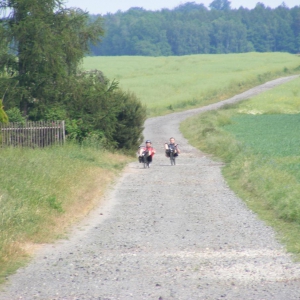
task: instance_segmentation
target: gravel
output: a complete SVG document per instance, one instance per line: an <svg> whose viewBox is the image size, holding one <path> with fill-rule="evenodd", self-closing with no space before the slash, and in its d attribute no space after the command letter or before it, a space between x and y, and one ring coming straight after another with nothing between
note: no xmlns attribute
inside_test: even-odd
<svg viewBox="0 0 300 300"><path fill-rule="evenodd" d="M159 300L172 299L290 299L300 299L300 264L293 262L292 258L276 240L274 231L263 223L228 187L221 174L222 164L214 162L208 157L188 144L179 131L179 123L189 116L245 99L294 78L293 76L272 81L232 98L206 107L149 119L146 121L144 134L146 139L151 139L157 151L150 169L145 169L137 162L129 164L116 183L107 194L101 205L71 231L67 240L61 240L53 244L43 246L28 265L9 277L0 294L0 300L31 299L64 299L68 300L99 299L155 299ZM163 145L172 135L180 145L182 153L178 158L176 166L171 166L169 161L164 155Z"/></svg>

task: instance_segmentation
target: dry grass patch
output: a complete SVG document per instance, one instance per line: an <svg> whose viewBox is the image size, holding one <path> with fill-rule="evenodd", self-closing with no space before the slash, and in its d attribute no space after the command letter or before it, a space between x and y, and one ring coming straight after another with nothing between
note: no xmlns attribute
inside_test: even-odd
<svg viewBox="0 0 300 300"><path fill-rule="evenodd" d="M64 207L68 207L63 215L57 215L55 219L53 231L54 236L60 236L64 234L66 230L73 224L82 219L94 208L101 205L101 200L109 185L115 180L116 176L115 172L104 170L94 169L85 170L85 175L83 178L79 175L78 181L80 184L78 187L74 186L70 194L70 198L65 203Z"/></svg>
<svg viewBox="0 0 300 300"><path fill-rule="evenodd" d="M0 225L0 281L27 261L30 256L44 243L52 242L56 239L65 237L69 227L82 219L95 207L101 204L101 198L107 189L113 182L123 168L133 158L120 154L114 154L100 150L79 147L75 144L62 147L39 150L25 149L0 149L0 163L4 171L0 172L0 201L2 209L0 213L2 218Z"/></svg>

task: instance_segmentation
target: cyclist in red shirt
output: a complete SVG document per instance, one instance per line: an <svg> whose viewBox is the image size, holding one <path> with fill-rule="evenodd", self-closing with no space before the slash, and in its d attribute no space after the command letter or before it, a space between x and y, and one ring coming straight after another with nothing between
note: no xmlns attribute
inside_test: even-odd
<svg viewBox="0 0 300 300"><path fill-rule="evenodd" d="M142 161L142 156L146 155L147 159L148 163L149 161L149 167L150 165L153 157L156 152L156 151L152 146L152 144L150 140L146 140L145 145L146 146L140 146L139 151L138 149L139 159L140 164Z"/></svg>

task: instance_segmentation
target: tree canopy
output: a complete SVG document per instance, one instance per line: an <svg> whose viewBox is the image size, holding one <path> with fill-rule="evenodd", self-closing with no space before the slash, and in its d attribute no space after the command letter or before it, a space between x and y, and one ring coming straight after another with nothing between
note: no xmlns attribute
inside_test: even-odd
<svg viewBox="0 0 300 300"><path fill-rule="evenodd" d="M180 5L171 10L165 9L154 11L131 9L125 12L118 12L114 14L107 14L103 16L106 34L100 46L92 47L94 55L137 55L158 56L177 55L200 54L237 53L254 51L261 52L273 52L278 51L294 53L300 53L300 5L289 9L284 3L274 9L265 6L261 3L257 3L256 7L250 10L242 7L238 9L231 9L231 2L227 0L213 0L207 9L203 4L189 2ZM97 17L92 15L91 19Z"/></svg>
<svg viewBox="0 0 300 300"><path fill-rule="evenodd" d="M231 9L231 5L230 7L231 2L227 0L214 0L214 1L210 3L209 7L212 9L221 10L229 10Z"/></svg>
<svg viewBox="0 0 300 300"><path fill-rule="evenodd" d="M49 119L65 119L69 136L80 141L92 136L99 140L105 140L107 145L122 148L131 149L139 144L145 116L145 108L133 94L121 92L117 82L110 82L100 71L88 72L81 72L79 67L82 59L89 51L90 45L100 42L104 34L102 17L96 17L91 21L87 12L74 8L66 8L62 0L1 0L0 5L2 16L0 20L0 92L9 116L20 118L13 109L18 108L25 118L32 120ZM123 136L127 136L128 140L124 141ZM136 121L129 124L129 119ZM126 125L127 129L122 128Z"/></svg>
<svg viewBox="0 0 300 300"><path fill-rule="evenodd" d="M75 74L79 64L84 55L89 49L90 43L95 43L100 41L100 37L103 35L102 20L99 16L92 23L88 23L88 14L78 9L65 9L61 0L8 0L0 2L0 9L8 11L8 16L1 19L1 27L0 38L2 41L2 51L0 59L2 71L6 71L7 79L7 84L14 88L12 93L11 89L5 96L14 98L15 105L19 104L24 114L27 114L28 108L34 101L45 102L49 95L49 87L54 90L58 81L64 80L68 75Z"/></svg>

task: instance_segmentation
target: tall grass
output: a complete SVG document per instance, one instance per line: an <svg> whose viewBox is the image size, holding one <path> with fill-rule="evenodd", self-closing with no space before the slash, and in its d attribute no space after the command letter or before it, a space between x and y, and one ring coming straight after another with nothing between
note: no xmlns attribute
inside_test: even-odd
<svg viewBox="0 0 300 300"><path fill-rule="evenodd" d="M83 67L87 69L100 69L109 78L118 80L122 89L133 91L140 98L143 103L147 104L149 116L160 115L171 112L204 105L221 100L278 76L294 73L296 68L300 69L300 60L298 56L286 53L242 53L244 54L198 55L163 57L131 57L127 56L115 57L85 57Z"/></svg>
<svg viewBox="0 0 300 300"><path fill-rule="evenodd" d="M279 232L284 233L282 237L289 250L300 255L300 245L299 241L300 229L300 115L299 107L300 78L239 104L216 111L206 113L188 120L181 125L182 130L192 144L226 162L223 173L228 183L246 202L252 208L264 219L276 227Z"/></svg>
<svg viewBox="0 0 300 300"><path fill-rule="evenodd" d="M0 199L1 211L0 234L0 280L9 272L15 269L28 253L40 243L48 242L64 235L68 226L78 219L82 217L99 202L99 198L107 186L113 179L117 173L131 159L122 155L108 153L90 148L83 148L76 145L65 145L67 146L42 149L20 149L12 148L0 149L0 163L1 167L0 178Z"/></svg>

